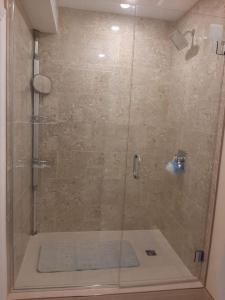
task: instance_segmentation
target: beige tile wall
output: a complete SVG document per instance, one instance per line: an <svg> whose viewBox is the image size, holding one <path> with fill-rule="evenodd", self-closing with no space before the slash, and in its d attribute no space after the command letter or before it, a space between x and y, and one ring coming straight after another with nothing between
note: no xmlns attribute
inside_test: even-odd
<svg viewBox="0 0 225 300"><path fill-rule="evenodd" d="M52 169L41 171L40 204L38 210L38 223L40 231L87 230L121 229L122 223L127 144L129 144L128 165L129 178L127 190L130 195L126 211L126 228L151 228L156 224L154 219L155 211L148 206L149 182L145 181L141 207L135 199L138 193L137 184L132 178L132 155L136 152L142 151L146 157L145 177L149 178L148 170L162 155L156 151L153 157L149 150L162 142L166 143L165 126L162 121L167 110L168 100L166 96L168 88L168 68L171 61L170 44L168 40L169 28L166 22L154 20L140 19L136 25L134 57L132 57L134 42L133 38L135 20L131 17L89 12L85 12L68 9L60 9L60 33L56 36L42 35L40 42L41 71L52 78L53 88L52 94L44 99L41 108L42 114L50 118L51 124L42 125L40 152L43 158L49 159L52 163ZM130 137L128 142L128 128L131 85L131 70L134 76L132 95ZM120 26L120 32L113 33L110 28L115 24ZM160 179L150 175L152 184L159 183ZM106 57L103 61L98 58L98 53L106 53ZM155 198L160 197L160 183L155 192ZM155 172L160 173L159 166L155 166ZM132 70L132 58L134 58L134 69ZM155 138L160 134L160 142ZM151 136L155 128L156 132Z"/></svg>
<svg viewBox="0 0 225 300"><path fill-rule="evenodd" d="M47 75L52 79L53 89L51 94L43 99L41 106L41 114L50 118L49 123L41 126L41 136L40 153L42 158L51 160L52 168L40 170L40 188L38 212L38 231L64 231L118 229L122 228L121 222L124 191L129 110L131 69L133 44L133 21L132 17L91 12L84 12L71 9L60 9L59 18L59 32L56 36L42 35L40 41L41 72ZM114 32L110 30L112 25L120 25L120 32ZM97 56L103 52L106 56L103 60Z"/></svg>
<svg viewBox="0 0 225 300"><path fill-rule="evenodd" d="M41 115L49 117L48 123L41 126L41 138L40 151L42 159L49 159L52 167L40 171L40 184L38 214L38 230L43 231L115 230L123 228L128 229L148 229L157 227L162 231L182 259L195 275L199 275L200 267L193 263L194 250L204 248L204 235L205 231L217 134L220 99L220 89L223 66L223 58L216 56L207 37L211 23L224 23L220 13L224 9L223 1L214 1L202 0L176 24L155 20L99 13L78 11L70 9L60 9L60 32L56 35L42 35L40 42L41 71L52 79L53 89L51 94L43 99L41 106ZM199 46L199 52L185 50L178 52L167 38L173 28L178 28L183 32L190 29L196 29L195 43ZM184 176L174 177L166 173L165 165L180 148L188 152L187 171ZM135 152L142 156L141 177L138 181L132 178L132 159ZM111 25L120 25L120 31L114 34L110 29ZM106 57L100 61L98 53L105 53ZM125 195L125 211L122 210ZM127 176L124 190L125 172Z"/></svg>
<svg viewBox="0 0 225 300"><path fill-rule="evenodd" d="M132 167L131 163L133 153L138 152L142 157L141 179L135 182L131 175L127 177L125 217L125 227L130 229L159 227L178 254L195 275L200 276L201 264L194 263L194 252L198 249L204 249L205 235L210 196L215 197L215 193L209 193L212 189L212 175L218 171L213 166L218 157L215 157L216 144L221 138L221 132L218 140L218 130L221 126L223 112L221 108L221 85L223 73L223 57L216 56L209 38L209 32L210 24L224 24L224 1L200 1L195 7L175 24L164 24L164 31L152 32L156 27L157 22L144 19L138 21L136 29L132 95L129 140L128 174L131 174ZM169 32L177 28L182 32L194 29L196 30L194 45L191 50L186 49L179 52L168 41ZM165 171L165 164L179 149L184 149L188 154L186 176L173 177ZM191 43L190 37L186 36Z"/></svg>
<svg viewBox="0 0 225 300"><path fill-rule="evenodd" d="M216 154L216 142L221 141L221 131L217 131L221 126L223 112L221 106L221 86L223 75L223 62L224 58L216 55L209 37L210 24L224 24L224 0L216 1L201 0L192 10L179 20L175 26L182 32L195 29L196 33L194 43L200 48L197 53L196 48L188 49L178 52L173 48L170 83L170 104L168 108L167 123L176 136L173 146L174 154L177 149L183 149L188 153L187 164L187 170L185 176L174 178L165 173L163 183L164 194L159 226L174 248L182 259L195 275L200 275L201 265L193 263L195 249L204 249L205 235L209 204L215 194L211 193L212 185L212 176L217 174L217 169L213 169L214 163L218 158ZM190 36L187 37L191 43Z"/></svg>
<svg viewBox="0 0 225 300"><path fill-rule="evenodd" d="M31 232L32 188L32 166L31 162L32 156L32 126L31 122L32 110L32 95L31 84L32 74L33 42L32 33L27 24L19 7L15 4L13 28L9 28L13 34L13 39L11 38L10 44L11 50L10 54L9 77L10 81L7 114L8 130L8 164L7 168L8 174L8 200L13 198L13 237L14 259L14 272L15 278L17 274L24 255L29 236ZM8 207L11 205L8 202Z"/></svg>
<svg viewBox="0 0 225 300"><path fill-rule="evenodd" d="M165 172L165 161L171 154L164 149L169 149L169 143L168 138L173 138L172 132L168 137L168 124L165 122L170 103L169 94L169 84L172 46L168 38L172 26L167 22L142 18L138 18L135 30L134 57L133 68L129 134L128 141L128 150L125 211L125 218L124 227L127 229L146 229L158 227L161 206L160 204L164 189L162 185L163 176ZM133 156L135 153L140 154L142 161L140 171L140 180L135 180L132 173L133 163Z"/></svg>

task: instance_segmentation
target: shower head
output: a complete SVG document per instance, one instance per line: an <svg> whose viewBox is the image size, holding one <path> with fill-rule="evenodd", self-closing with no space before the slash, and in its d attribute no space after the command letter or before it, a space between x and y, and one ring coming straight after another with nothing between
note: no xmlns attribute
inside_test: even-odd
<svg viewBox="0 0 225 300"><path fill-rule="evenodd" d="M187 47L188 46L188 42L184 35L179 31L177 30L175 31L169 35L170 40L172 41L176 48L180 51Z"/></svg>

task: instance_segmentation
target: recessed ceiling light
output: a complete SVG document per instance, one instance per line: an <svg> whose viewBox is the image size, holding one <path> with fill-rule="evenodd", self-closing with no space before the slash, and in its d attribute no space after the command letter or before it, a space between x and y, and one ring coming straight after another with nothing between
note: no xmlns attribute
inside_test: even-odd
<svg viewBox="0 0 225 300"><path fill-rule="evenodd" d="M158 6L162 6L164 4L165 0L159 0L157 4Z"/></svg>
<svg viewBox="0 0 225 300"><path fill-rule="evenodd" d="M116 32L120 30L120 27L115 25L111 27L111 30Z"/></svg>
<svg viewBox="0 0 225 300"><path fill-rule="evenodd" d="M127 9L131 7L131 5L130 4L122 3L121 2L120 7L123 9Z"/></svg>
<svg viewBox="0 0 225 300"><path fill-rule="evenodd" d="M97 56L100 58L105 58L106 55L103 53L101 53Z"/></svg>

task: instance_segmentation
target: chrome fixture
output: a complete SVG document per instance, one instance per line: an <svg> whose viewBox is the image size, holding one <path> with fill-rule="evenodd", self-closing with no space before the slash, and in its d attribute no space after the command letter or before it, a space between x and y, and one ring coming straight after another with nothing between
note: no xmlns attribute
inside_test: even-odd
<svg viewBox="0 0 225 300"><path fill-rule="evenodd" d="M186 152L182 150L179 150L177 154L175 156L175 160L177 164L178 169L181 171L183 171L181 170L185 171L186 153Z"/></svg>
<svg viewBox="0 0 225 300"><path fill-rule="evenodd" d="M166 170L170 173L174 175L177 175L185 172L186 158L187 155L185 151L181 150L179 150L175 156L174 156L172 160L168 162L166 166Z"/></svg>
<svg viewBox="0 0 225 300"><path fill-rule="evenodd" d="M145 250L146 255L149 256L157 256L157 252L156 251L151 249L152 250Z"/></svg>
<svg viewBox="0 0 225 300"><path fill-rule="evenodd" d="M195 253L194 262L199 263L200 263L204 262L205 258L205 254L203 250L199 250L195 251Z"/></svg>
<svg viewBox="0 0 225 300"><path fill-rule="evenodd" d="M33 168L43 169L46 168L50 167L49 161L46 161L42 160L44 161L40 160L33 160Z"/></svg>
<svg viewBox="0 0 225 300"><path fill-rule="evenodd" d="M223 40L224 34L224 25L216 23L212 23L214 24L210 24L209 32L209 36L208 37L212 45L213 54L215 50L216 52L216 54L219 55L224 56L225 54L225 41ZM215 44L215 49L214 47Z"/></svg>
<svg viewBox="0 0 225 300"><path fill-rule="evenodd" d="M217 41L216 52L217 56L218 55L224 56L225 54L225 41Z"/></svg>
<svg viewBox="0 0 225 300"><path fill-rule="evenodd" d="M48 161L44 161L40 160L39 155L39 124L44 123L44 119L48 120L48 117L40 116L40 108L39 110L41 96L48 95L51 91L51 80L47 77L40 74L39 47L39 32L34 30L34 47L33 70L33 114L32 118L33 130L33 174L32 178L33 192L33 222L32 220L33 225L32 232L33 235L37 234L37 214L36 216L37 208L37 204L38 198L37 194L38 184L39 170L44 168L49 167Z"/></svg>
<svg viewBox="0 0 225 300"><path fill-rule="evenodd" d="M133 175L134 179L138 179L140 178L139 173L141 161L141 159L140 155L136 154L135 154L133 158Z"/></svg>
<svg viewBox="0 0 225 300"><path fill-rule="evenodd" d="M192 44L193 46L193 42L195 33L195 29L187 31L186 32L182 34L179 30L176 30L169 35L170 40L172 41L176 48L180 51L187 47L188 47L189 44L188 41L185 36L188 34L191 34L192 38Z"/></svg>
<svg viewBox="0 0 225 300"><path fill-rule="evenodd" d="M33 235L37 234L37 200L38 176L39 172L38 168L34 168L34 162L38 161L39 159L39 123L34 121L34 120L38 118L39 114L40 94L33 89L33 115L32 119L33 127L33 163L32 161L33 167L33 175L32 179L33 183L32 182L33 188L33 208L32 233ZM39 35L38 31L34 31L34 49L33 70L33 75L34 77L39 74Z"/></svg>

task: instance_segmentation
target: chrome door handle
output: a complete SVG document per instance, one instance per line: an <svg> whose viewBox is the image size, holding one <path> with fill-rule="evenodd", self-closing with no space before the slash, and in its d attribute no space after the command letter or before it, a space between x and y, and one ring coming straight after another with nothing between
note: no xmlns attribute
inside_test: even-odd
<svg viewBox="0 0 225 300"><path fill-rule="evenodd" d="M136 154L135 154L133 158L133 175L134 179L139 179L140 175L139 177L139 171L141 162L141 158L140 155Z"/></svg>

